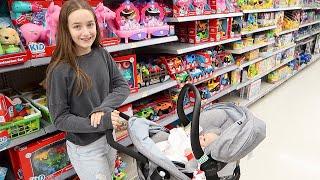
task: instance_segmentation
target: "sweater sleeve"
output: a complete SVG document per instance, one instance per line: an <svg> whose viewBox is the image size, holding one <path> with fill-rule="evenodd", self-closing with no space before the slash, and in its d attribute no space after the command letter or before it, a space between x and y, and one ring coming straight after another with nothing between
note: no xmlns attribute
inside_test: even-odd
<svg viewBox="0 0 320 180"><path fill-rule="evenodd" d="M54 71L52 74L48 84L48 89L47 93L48 105L49 110L54 122L54 124L58 130L74 133L87 133L100 132L104 131L108 128L107 126L107 122L111 121L111 110L105 112L105 114L102 120L100 125L96 128L91 126L90 119L85 117L81 117L71 113L70 108L68 101L67 78L63 72L58 71Z"/></svg>
<svg viewBox="0 0 320 180"><path fill-rule="evenodd" d="M125 101L128 96L130 92L130 91L129 87L127 83L120 72L117 65L116 64L112 59L111 55L107 52L105 51L107 57L106 61L109 61L110 65L110 76L111 74L110 80L112 84L112 92L107 95L104 99L100 106L97 107L93 109L93 110L90 114L101 111L104 112L112 111L117 108Z"/></svg>

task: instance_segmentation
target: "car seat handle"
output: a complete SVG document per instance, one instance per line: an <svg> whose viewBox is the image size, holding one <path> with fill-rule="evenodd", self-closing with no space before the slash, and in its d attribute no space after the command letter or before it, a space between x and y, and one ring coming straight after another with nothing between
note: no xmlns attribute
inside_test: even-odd
<svg viewBox="0 0 320 180"><path fill-rule="evenodd" d="M184 110L183 102L186 95L189 89L194 92L195 100L193 111L193 113L191 125L191 147L196 159L200 159L204 154L204 153L201 147L199 139L199 122L201 106L201 99L200 94L198 90L195 85L188 83L183 86L182 90L181 90L178 98L177 109L178 116L183 126L185 126L190 122L186 116Z"/></svg>

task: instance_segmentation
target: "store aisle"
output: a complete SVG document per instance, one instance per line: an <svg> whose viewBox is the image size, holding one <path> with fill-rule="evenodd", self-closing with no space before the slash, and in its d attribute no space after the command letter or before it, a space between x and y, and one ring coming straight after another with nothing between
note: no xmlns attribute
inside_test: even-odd
<svg viewBox="0 0 320 180"><path fill-rule="evenodd" d="M266 121L267 125L267 137L263 143L251 154L243 159L241 162L242 173L241 180L319 180L320 178L320 86L320 62L318 61L311 65L266 96L251 106L250 109L259 117Z"/></svg>

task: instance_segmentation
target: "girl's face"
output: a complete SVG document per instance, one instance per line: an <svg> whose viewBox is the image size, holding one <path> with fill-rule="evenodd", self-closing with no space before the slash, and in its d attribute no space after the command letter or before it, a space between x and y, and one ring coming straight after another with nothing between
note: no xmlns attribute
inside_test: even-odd
<svg viewBox="0 0 320 180"><path fill-rule="evenodd" d="M91 51L91 47L96 37L97 32L96 31L96 26L93 14L88 10L84 9L78 9L70 14L68 18L68 26L72 39L75 44L77 48L77 54L78 56L86 54L90 52Z"/></svg>

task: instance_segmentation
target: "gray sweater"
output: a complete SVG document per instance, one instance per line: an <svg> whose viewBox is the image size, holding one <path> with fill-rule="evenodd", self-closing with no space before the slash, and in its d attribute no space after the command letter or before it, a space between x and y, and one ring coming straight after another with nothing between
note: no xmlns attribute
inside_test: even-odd
<svg viewBox="0 0 320 180"><path fill-rule="evenodd" d="M88 145L101 137L104 133L107 127L107 122L111 120L111 112L122 104L129 94L129 88L126 82L122 76L116 64L108 53L102 48L94 48L91 52L85 55L78 57L77 61L80 67L92 80L92 88L89 90L85 90L78 96L73 92L75 87L75 74L72 68L67 63L61 63L54 69L48 84L49 90L47 94L49 111L54 121L55 126L59 130L67 132L66 139L75 144L80 145ZM93 113L99 111L106 112L97 128L90 125L90 115ZM110 92L110 80L112 84L112 92Z"/></svg>

